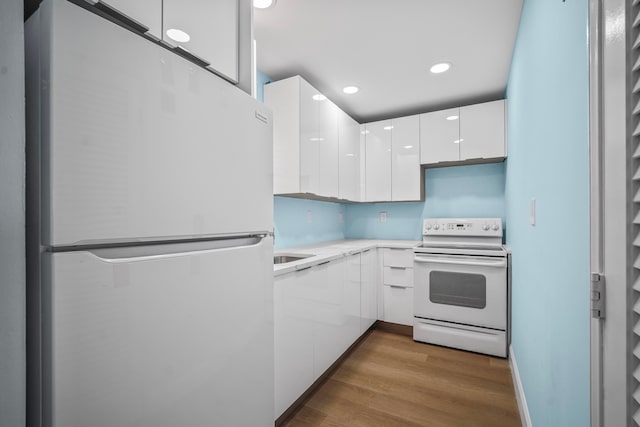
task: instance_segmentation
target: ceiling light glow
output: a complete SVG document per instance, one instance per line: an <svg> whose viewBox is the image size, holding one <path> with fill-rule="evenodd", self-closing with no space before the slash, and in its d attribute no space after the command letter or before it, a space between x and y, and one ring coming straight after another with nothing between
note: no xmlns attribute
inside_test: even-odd
<svg viewBox="0 0 640 427"><path fill-rule="evenodd" d="M260 9L264 9L275 6L276 2L276 0L253 0L253 6L256 8Z"/></svg>
<svg viewBox="0 0 640 427"><path fill-rule="evenodd" d="M323 101L327 99L327 97L319 93L312 96L313 100L319 101Z"/></svg>
<svg viewBox="0 0 640 427"><path fill-rule="evenodd" d="M459 144L459 143L464 141L464 139L457 139L459 140L454 140L453 143L458 144Z"/></svg>
<svg viewBox="0 0 640 427"><path fill-rule="evenodd" d="M437 74L445 72L449 70L452 64L445 62L441 63L438 63L434 65L430 68L430 71L435 74Z"/></svg>
<svg viewBox="0 0 640 427"><path fill-rule="evenodd" d="M386 126L382 128L385 130L391 130L395 127L391 125L390 126Z"/></svg>
<svg viewBox="0 0 640 427"><path fill-rule="evenodd" d="M354 94L358 92L359 90L360 89L356 86L347 86L343 88L343 92L346 94Z"/></svg>
<svg viewBox="0 0 640 427"><path fill-rule="evenodd" d="M404 146L405 149L409 149L413 148L413 145L408 145Z"/></svg>
<svg viewBox="0 0 640 427"><path fill-rule="evenodd" d="M347 153L346 156L349 157L354 157L354 154L352 153Z"/></svg>
<svg viewBox="0 0 640 427"><path fill-rule="evenodd" d="M370 133L370 131L368 130L364 130L360 132L362 133L361 134L365 135Z"/></svg>
<svg viewBox="0 0 640 427"><path fill-rule="evenodd" d="M318 137L311 137L309 140L313 142L325 141L324 140L324 138Z"/></svg>
<svg viewBox="0 0 640 427"><path fill-rule="evenodd" d="M456 120L460 117L457 115L453 115L446 117L446 120L452 121L455 120Z"/></svg>
<svg viewBox="0 0 640 427"><path fill-rule="evenodd" d="M186 43L190 41L190 37L189 34L183 31L178 29L173 28L166 31L167 36L173 40L179 43Z"/></svg>

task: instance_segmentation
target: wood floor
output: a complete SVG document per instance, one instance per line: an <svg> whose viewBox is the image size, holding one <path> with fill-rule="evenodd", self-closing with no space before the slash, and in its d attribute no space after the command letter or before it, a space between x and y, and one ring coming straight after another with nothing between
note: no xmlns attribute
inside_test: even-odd
<svg viewBox="0 0 640 427"><path fill-rule="evenodd" d="M508 360L414 342L410 337L378 329L372 331L329 377L326 381L284 425L289 426L463 426L521 426Z"/></svg>

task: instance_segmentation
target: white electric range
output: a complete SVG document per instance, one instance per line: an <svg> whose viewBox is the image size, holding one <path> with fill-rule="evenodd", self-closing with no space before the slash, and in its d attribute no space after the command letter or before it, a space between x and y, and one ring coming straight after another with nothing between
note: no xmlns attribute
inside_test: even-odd
<svg viewBox="0 0 640 427"><path fill-rule="evenodd" d="M503 357L507 356L508 326L508 254L502 243L503 233L501 218L428 218L423 221L423 244L414 249L414 321L413 336L414 340Z"/></svg>

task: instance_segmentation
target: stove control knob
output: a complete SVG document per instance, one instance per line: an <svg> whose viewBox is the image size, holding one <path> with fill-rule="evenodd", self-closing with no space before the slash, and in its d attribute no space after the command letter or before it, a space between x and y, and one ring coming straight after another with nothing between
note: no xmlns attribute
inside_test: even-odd
<svg viewBox="0 0 640 427"><path fill-rule="evenodd" d="M492 230L497 231L499 229L499 225L497 224L493 224L492 228L491 226Z"/></svg>
<svg viewBox="0 0 640 427"><path fill-rule="evenodd" d="M434 227L435 230L439 230L440 226L437 224L435 224Z"/></svg>
<svg viewBox="0 0 640 427"><path fill-rule="evenodd" d="M482 227L482 229L486 231L489 230L489 226L488 224L484 224Z"/></svg>
<svg viewBox="0 0 640 427"><path fill-rule="evenodd" d="M432 224L427 224L426 226L426 230L431 230L432 228Z"/></svg>

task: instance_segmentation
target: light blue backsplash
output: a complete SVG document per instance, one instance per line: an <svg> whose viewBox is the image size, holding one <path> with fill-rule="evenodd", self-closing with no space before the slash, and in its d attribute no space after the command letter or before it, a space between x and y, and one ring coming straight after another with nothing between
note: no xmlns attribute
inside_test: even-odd
<svg viewBox="0 0 640 427"><path fill-rule="evenodd" d="M344 239L344 205L337 203L282 197L275 196L274 204L275 250L333 240Z"/></svg>
<svg viewBox="0 0 640 427"><path fill-rule="evenodd" d="M422 219L428 217L494 217L505 219L505 170L504 163L464 166L429 169L425 170L425 184L426 202L355 204L346 204L346 237L351 238L406 239L421 240ZM387 212L387 222L381 223L379 219L380 212Z"/></svg>
<svg viewBox="0 0 640 427"><path fill-rule="evenodd" d="M264 102L264 85L272 81L273 80L263 73L257 69L256 74L256 99L262 102Z"/></svg>
<svg viewBox="0 0 640 427"><path fill-rule="evenodd" d="M508 84L509 157L506 169L506 209L509 228L507 243L513 251L513 330L512 343L533 425L547 427L588 426L590 418L589 391L589 194L588 131L588 50L587 46L588 0L556 1L525 1ZM537 218L535 227L529 224L530 198L536 198Z"/></svg>

